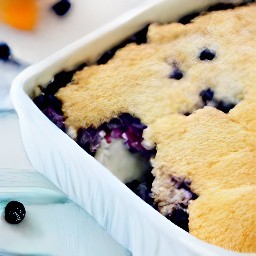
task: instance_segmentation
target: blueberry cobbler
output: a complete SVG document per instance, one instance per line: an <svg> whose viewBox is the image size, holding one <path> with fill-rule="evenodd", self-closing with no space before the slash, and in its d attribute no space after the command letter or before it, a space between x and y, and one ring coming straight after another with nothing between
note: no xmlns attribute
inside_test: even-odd
<svg viewBox="0 0 256 256"><path fill-rule="evenodd" d="M63 72L55 76L54 80L46 87L41 87L41 94L34 98L34 102L54 123L71 137L84 149L102 163L139 196L174 223L199 238L213 244L239 252L256 252L256 114L256 28L255 24L256 12L256 4L251 4L234 8L230 5L224 6L229 10L218 10L218 5L197 17L193 15L183 17L178 23L164 24L151 24L125 42L106 53L99 59L97 64L83 67L77 71Z"/></svg>

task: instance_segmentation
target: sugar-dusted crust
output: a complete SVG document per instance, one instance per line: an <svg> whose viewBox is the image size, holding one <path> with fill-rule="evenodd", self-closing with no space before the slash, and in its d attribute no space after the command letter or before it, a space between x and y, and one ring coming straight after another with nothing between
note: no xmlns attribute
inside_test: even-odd
<svg viewBox="0 0 256 256"><path fill-rule="evenodd" d="M191 203L189 207L189 230L193 235L209 242L232 250L252 252L256 252L256 217L255 210L256 174L255 170L256 162L256 136L231 119L225 114L213 108L207 107L187 117L176 115L166 116L156 122L145 131L145 138L153 139L157 146L157 154L153 162L155 178L152 189L156 202L168 202L167 194L170 189L168 181L172 175L177 175L188 177L192 182L191 186L193 191L199 195L198 199Z"/></svg>
<svg viewBox="0 0 256 256"><path fill-rule="evenodd" d="M255 248L256 234L255 229L256 223L256 213L255 209L256 201L256 190L255 186L246 186L246 185L231 189L227 189L213 190L199 197L198 200L192 202L189 209L191 213L189 218L190 222L190 232L199 238L230 250L238 251L255 252Z"/></svg>
<svg viewBox="0 0 256 256"><path fill-rule="evenodd" d="M66 119L66 124L75 128L86 127L92 125L96 126L122 112L127 112L137 115L145 124L150 124L163 115L175 113L191 112L199 107L201 103L199 96L200 91L205 88L210 87L214 89L217 97L231 100L235 103L245 97L253 98L254 89L251 85L256 79L256 75L252 63L256 63L255 43L256 27L253 23L256 11L256 5L248 7L238 8L232 11L221 11L200 17L194 23L186 25L177 24L171 25L152 25L149 31L149 44L137 46L132 44L118 51L115 57L106 65L86 67L83 71L77 73L73 82L58 92L57 97L63 101L63 109ZM201 50L206 47L216 50L217 56L212 62L201 61L197 58ZM173 63L177 64L184 73L184 77L180 81L168 78L173 68ZM166 38L172 41L164 42L164 33Z"/></svg>
<svg viewBox="0 0 256 256"><path fill-rule="evenodd" d="M171 175L183 176L191 180L192 190L200 196L189 205L189 224L190 232L201 239L228 249L244 252L256 252L256 218L255 214L256 168L256 70L256 28L255 24L256 4L250 6L212 13L197 18L193 23L186 25L177 24L163 25L154 24L150 26L148 35L149 43L139 46L132 44L118 51L114 58L104 65L87 67L76 74L74 80L67 86L59 90L56 95L63 103L63 110L67 125L76 129L82 127L97 126L124 112L132 113L148 126L144 134L146 139L155 143L157 147L157 155L153 161L155 180L153 184L155 202L168 202L168 180ZM187 117L180 114L193 111L204 106L199 92L209 87L215 92L215 99L237 104L227 115L209 106ZM201 51L206 48L216 51L216 57L211 61L201 61L198 57ZM177 80L168 78L176 66L183 72L183 79Z"/></svg>

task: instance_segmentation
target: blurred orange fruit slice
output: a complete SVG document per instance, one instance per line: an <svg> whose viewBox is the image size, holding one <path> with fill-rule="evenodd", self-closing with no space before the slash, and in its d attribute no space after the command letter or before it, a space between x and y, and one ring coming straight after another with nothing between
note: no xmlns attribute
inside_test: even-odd
<svg viewBox="0 0 256 256"><path fill-rule="evenodd" d="M37 20L38 14L38 9L37 5L36 0L0 0L0 20L5 23L15 28L25 30L32 30L35 26Z"/></svg>

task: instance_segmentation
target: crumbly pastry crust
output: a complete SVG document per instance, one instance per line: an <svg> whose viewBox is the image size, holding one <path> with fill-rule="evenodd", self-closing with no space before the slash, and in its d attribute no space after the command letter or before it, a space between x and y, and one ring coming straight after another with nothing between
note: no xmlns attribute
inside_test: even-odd
<svg viewBox="0 0 256 256"><path fill-rule="evenodd" d="M131 44L119 50L107 64L87 67L76 74L72 82L65 87L60 89L56 95L62 102L67 126L77 129L81 127L97 126L124 112L133 114L149 127L144 132L145 139L154 142L157 147L156 157L152 160L155 179L152 190L156 202L168 202L168 181L172 175L182 176L191 180L192 190L200 196L189 205L189 225L190 233L203 240L222 247L241 252L256 252L256 166L256 85L256 74L255 70L256 56L255 46L256 42L256 27L254 23L256 15L256 4L230 10L214 12L198 17L190 24L184 25L176 23L164 25L153 24L149 27L148 38L149 43L141 45ZM227 115L211 107L196 110L204 106L199 92L207 88L214 90L216 99L238 104ZM211 61L201 61L198 57L200 52L206 48L216 51L216 57ZM170 79L170 74L176 66L184 73L181 80ZM196 111L188 117L181 114Z"/></svg>

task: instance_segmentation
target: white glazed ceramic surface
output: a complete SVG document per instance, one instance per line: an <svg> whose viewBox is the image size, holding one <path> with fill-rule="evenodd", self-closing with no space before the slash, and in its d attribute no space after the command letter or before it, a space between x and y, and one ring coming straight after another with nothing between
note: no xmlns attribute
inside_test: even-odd
<svg viewBox="0 0 256 256"><path fill-rule="evenodd" d="M128 12L115 20L37 64L27 69L14 81L11 93L15 107L19 116L21 132L24 145L30 160L36 170L43 174L74 201L95 218L97 222L101 225L120 243L130 250L134 256L175 255L180 256L205 255L209 256L214 255L248 255L231 252L206 243L194 237L173 224L139 198L99 163L82 149L71 139L47 119L34 104L30 97L33 93L33 89L40 84L46 84L55 74L64 69L70 69L80 63L85 62L93 62L101 53L150 22L156 21L163 22L172 21L190 12L220 1L212 0L159 0L157 1L148 1Z"/></svg>

